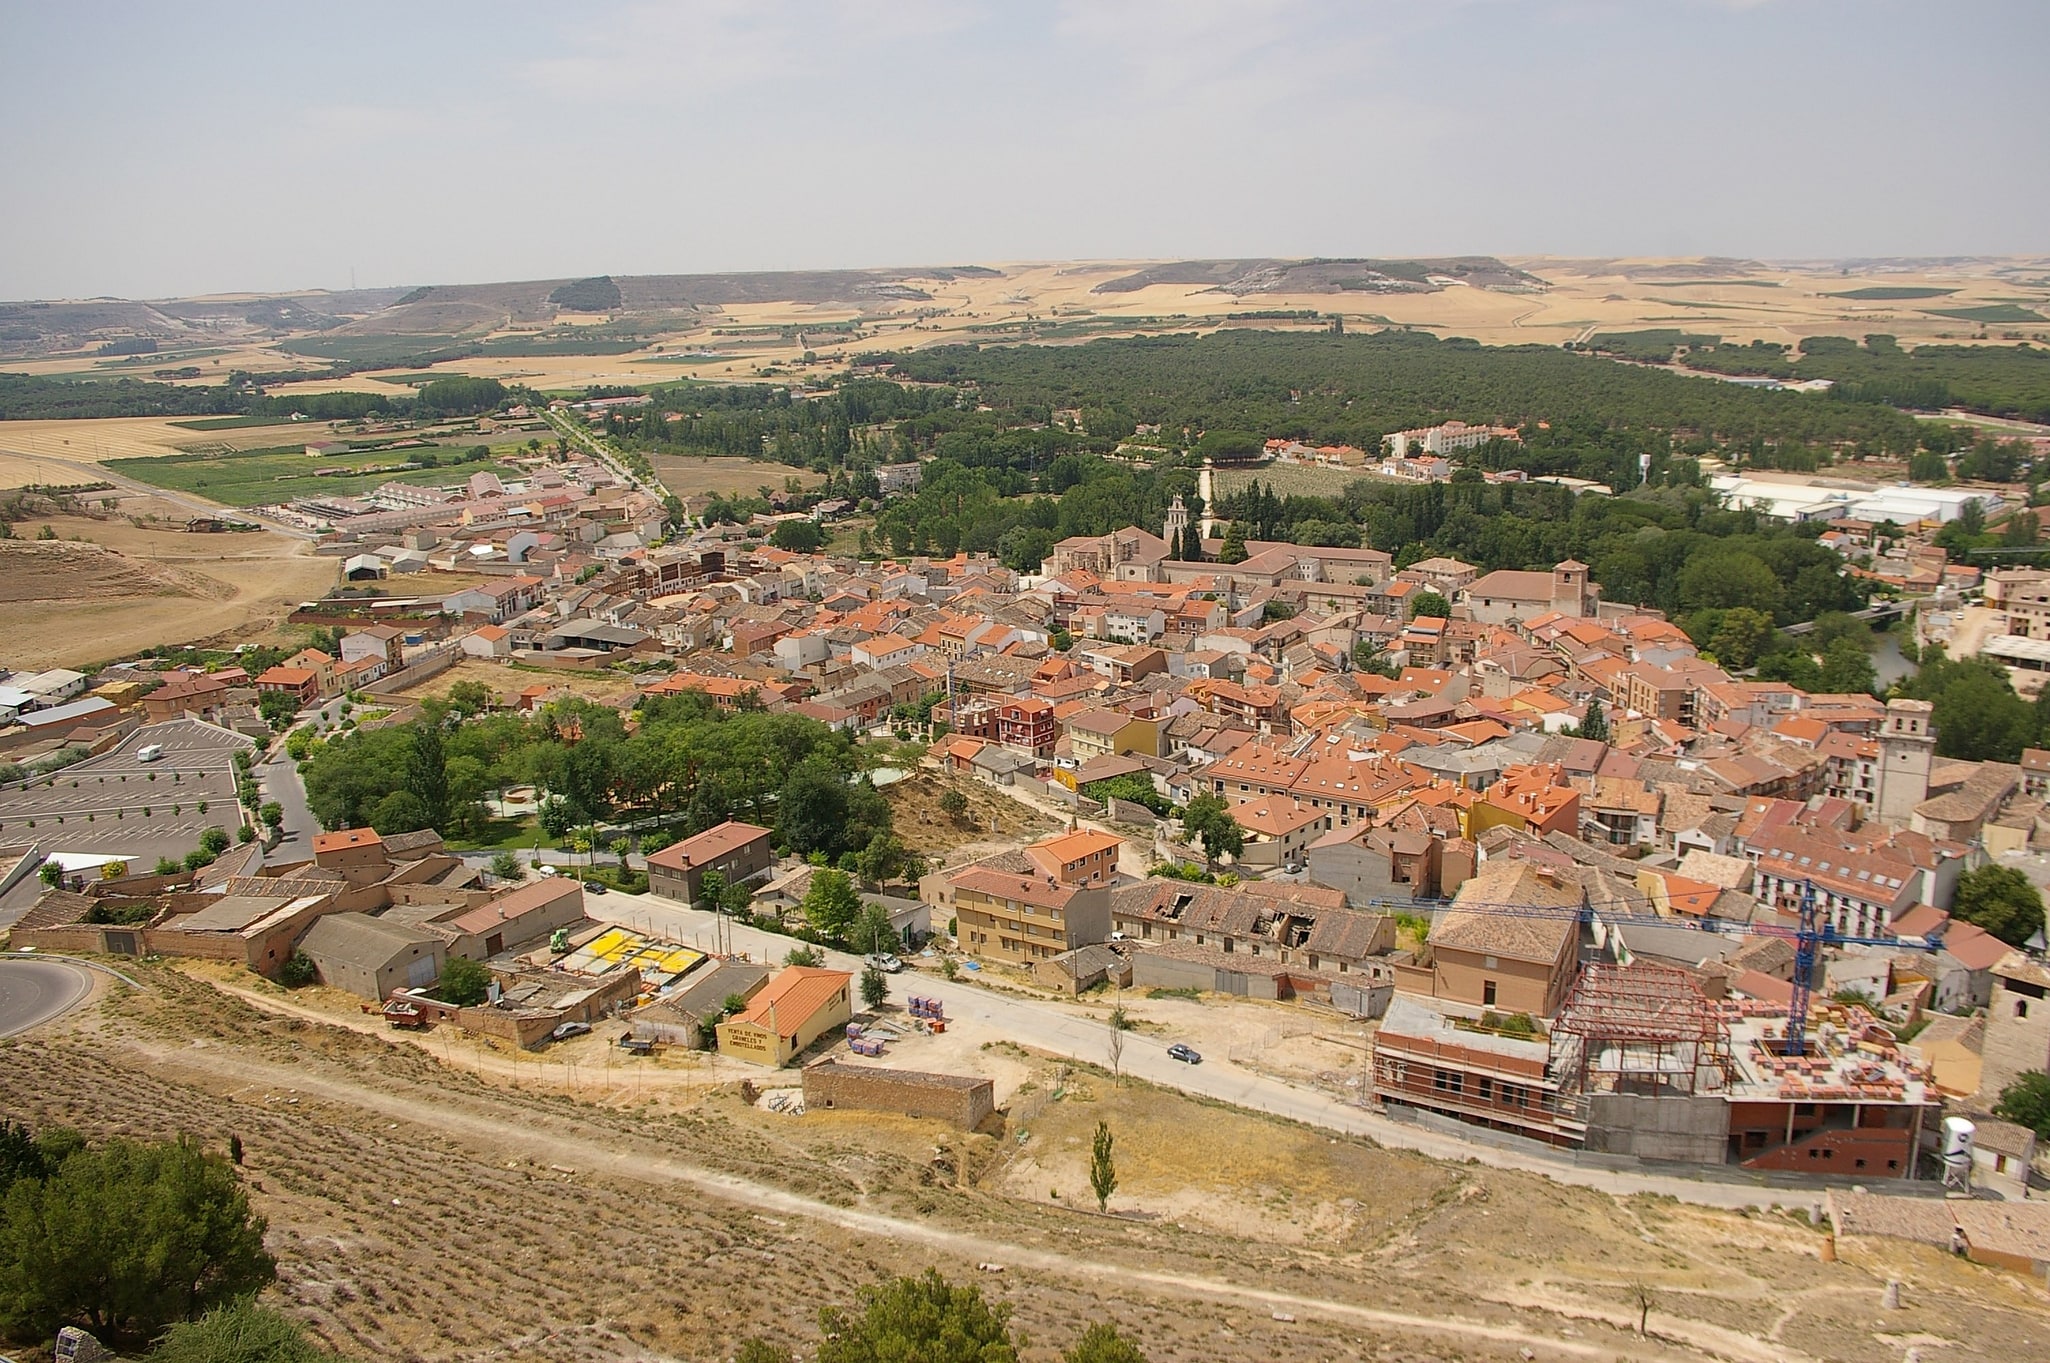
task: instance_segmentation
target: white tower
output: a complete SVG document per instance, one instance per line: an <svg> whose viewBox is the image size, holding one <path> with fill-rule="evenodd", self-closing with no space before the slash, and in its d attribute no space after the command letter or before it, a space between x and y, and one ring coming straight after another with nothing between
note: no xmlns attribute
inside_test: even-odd
<svg viewBox="0 0 2050 1363"><path fill-rule="evenodd" d="M1182 498L1178 493L1165 514L1162 537L1168 544L1171 558L1180 558L1185 532L1189 522L1189 515Z"/></svg>

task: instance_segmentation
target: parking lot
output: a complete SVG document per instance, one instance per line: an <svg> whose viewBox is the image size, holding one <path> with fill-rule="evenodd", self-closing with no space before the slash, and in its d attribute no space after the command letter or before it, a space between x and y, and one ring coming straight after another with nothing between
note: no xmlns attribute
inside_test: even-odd
<svg viewBox="0 0 2050 1363"><path fill-rule="evenodd" d="M182 719L140 728L113 750L62 769L27 786L0 790L0 842L35 842L45 851L121 856L150 865L162 856L181 857L193 848L206 828L218 826L233 832L239 820L232 754L253 747L248 739L204 723ZM152 744L162 749L161 757L144 763L136 755Z"/></svg>

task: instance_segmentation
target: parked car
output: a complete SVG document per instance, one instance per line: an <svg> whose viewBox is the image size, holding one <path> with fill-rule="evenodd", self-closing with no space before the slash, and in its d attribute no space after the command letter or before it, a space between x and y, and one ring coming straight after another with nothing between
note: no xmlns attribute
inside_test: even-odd
<svg viewBox="0 0 2050 1363"><path fill-rule="evenodd" d="M570 1021L559 1025L550 1034L552 1040L559 1041L590 1033L592 1029L589 1024L575 1021Z"/></svg>
<svg viewBox="0 0 2050 1363"><path fill-rule="evenodd" d="M601 882L594 880L586 880L582 883L582 887L588 894L601 895L608 893L608 887Z"/></svg>
<svg viewBox="0 0 2050 1363"><path fill-rule="evenodd" d="M1177 1043L1168 1046L1167 1053L1171 1059L1193 1065L1200 1064L1202 1060L1201 1054L1185 1044Z"/></svg>
<svg viewBox="0 0 2050 1363"><path fill-rule="evenodd" d="M893 954L885 953L872 953L864 957L865 965L890 974L898 973L904 969L904 964L901 959Z"/></svg>

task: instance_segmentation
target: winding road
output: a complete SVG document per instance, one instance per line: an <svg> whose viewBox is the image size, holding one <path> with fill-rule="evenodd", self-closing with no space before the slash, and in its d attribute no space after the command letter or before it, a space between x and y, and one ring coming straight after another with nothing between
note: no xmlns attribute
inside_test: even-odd
<svg viewBox="0 0 2050 1363"><path fill-rule="evenodd" d="M82 967L57 959L0 958L0 1037L11 1036L28 1030L65 1013L87 998L92 989L92 975Z"/></svg>

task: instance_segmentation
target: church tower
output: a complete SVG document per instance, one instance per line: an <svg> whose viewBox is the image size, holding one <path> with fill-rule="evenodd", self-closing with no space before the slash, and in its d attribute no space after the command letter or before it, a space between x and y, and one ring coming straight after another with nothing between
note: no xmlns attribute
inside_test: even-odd
<svg viewBox="0 0 2050 1363"><path fill-rule="evenodd" d="M1183 547L1185 534L1189 521L1188 511L1181 496L1177 494L1165 515L1162 537L1168 545L1170 558L1180 558Z"/></svg>
<svg viewBox="0 0 2050 1363"><path fill-rule="evenodd" d="M1936 738L1931 719L1933 705L1926 701L1899 699L1888 701L1886 719L1879 739L1880 757L1874 816L1882 822L1903 826L1909 825L1916 807L1927 799Z"/></svg>

